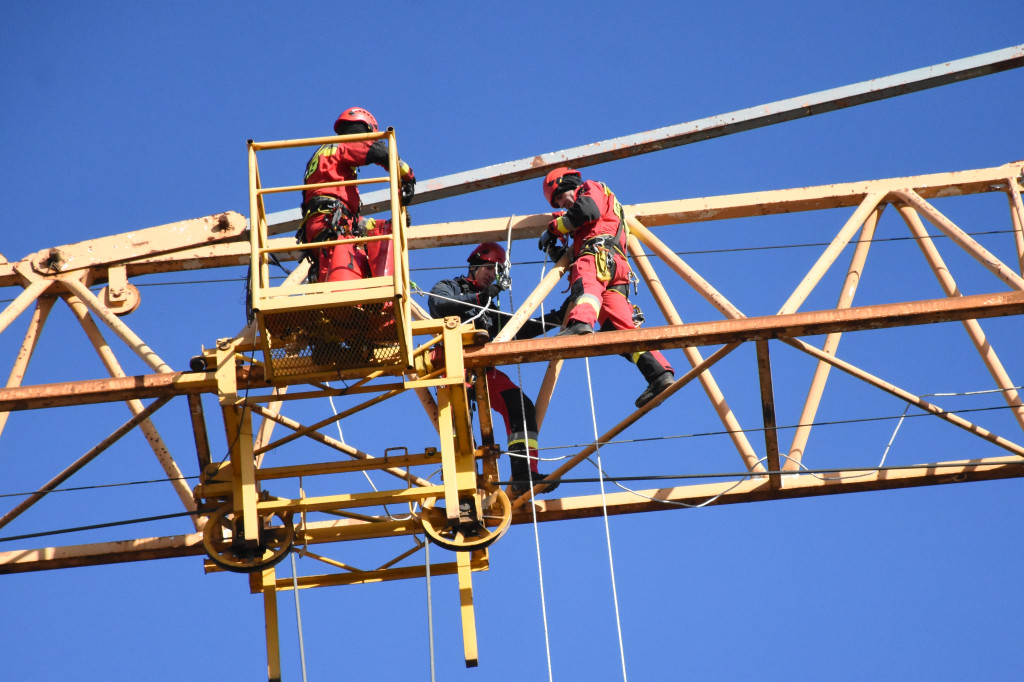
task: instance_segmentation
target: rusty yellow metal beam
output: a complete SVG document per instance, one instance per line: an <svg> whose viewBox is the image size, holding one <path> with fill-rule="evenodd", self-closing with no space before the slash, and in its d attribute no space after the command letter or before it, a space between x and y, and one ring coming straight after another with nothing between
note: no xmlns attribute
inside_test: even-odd
<svg viewBox="0 0 1024 682"><path fill-rule="evenodd" d="M618 354L635 351L712 345L768 339L810 336L845 331L856 331L1024 314L1024 292L1007 292L849 308L704 322L621 331L610 331L584 336L520 340L465 348L465 366L471 369L520 363Z"/></svg>
<svg viewBox="0 0 1024 682"><path fill-rule="evenodd" d="M711 504L718 505L791 499L836 494L897 489L1024 477L1024 458L1006 457L951 461L913 466L876 469L830 469L825 479L821 472L788 475L783 478L783 488L772 488L768 476L763 475L743 480L729 479L718 482L624 492L545 500L533 500L537 521L550 521L597 517L603 514L616 515L686 508ZM512 524L533 523L533 512L524 508L513 515Z"/></svg>

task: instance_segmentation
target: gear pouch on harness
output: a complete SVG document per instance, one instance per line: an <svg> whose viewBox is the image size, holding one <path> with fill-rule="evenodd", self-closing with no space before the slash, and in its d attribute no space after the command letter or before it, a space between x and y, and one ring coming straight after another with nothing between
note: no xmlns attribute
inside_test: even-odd
<svg viewBox="0 0 1024 682"><path fill-rule="evenodd" d="M607 247L599 246L595 255L595 262L597 278L599 281L608 282L614 277L616 270L616 265L613 254Z"/></svg>
<svg viewBox="0 0 1024 682"><path fill-rule="evenodd" d="M610 281L614 278L616 271L616 265L613 251L606 246L606 242L600 238L586 241L581 250L579 257L590 255L594 256L596 276L599 281L606 282Z"/></svg>
<svg viewBox="0 0 1024 682"><path fill-rule="evenodd" d="M580 251L579 257L586 255L594 255L596 276L599 281L608 282L615 278L617 267L615 256L616 252L626 258L616 240L617 235L601 235L585 241Z"/></svg>

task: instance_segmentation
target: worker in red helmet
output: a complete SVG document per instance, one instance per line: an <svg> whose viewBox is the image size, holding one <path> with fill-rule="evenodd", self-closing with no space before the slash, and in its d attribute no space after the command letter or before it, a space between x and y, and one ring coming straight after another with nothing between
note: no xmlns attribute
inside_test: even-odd
<svg viewBox="0 0 1024 682"><path fill-rule="evenodd" d="M489 242L478 245L468 257L468 274L434 284L429 295L428 307L432 316L436 318L454 316L465 322L473 320L477 327L486 329L493 339L502 326L498 294L509 286L508 267L505 248L495 243ZM537 442L538 429L534 403L506 374L494 368L488 368L487 373L489 405L503 417L508 443L513 493L521 494L544 480L544 476L538 472ZM528 321L514 338L532 338L561 325L561 311L552 311L540 319ZM551 492L559 485L555 482L546 485L540 492Z"/></svg>
<svg viewBox="0 0 1024 682"><path fill-rule="evenodd" d="M549 172L543 182L544 196L551 207L565 211L556 213L538 242L538 248L551 256L560 255L560 244L572 237L572 268L570 274L570 297L572 306L568 313L565 327L558 336L593 333L595 322L603 330L636 328L634 309L628 298L629 266L626 256L628 234L622 207L610 189L603 183L590 180L583 181L580 171L563 167ZM634 402L637 408L642 407L674 382L674 371L660 351L644 351L623 356L636 364L649 385Z"/></svg>
<svg viewBox="0 0 1024 682"><path fill-rule="evenodd" d="M297 235L300 242L332 241L352 236L365 236L359 223L360 201L357 184L342 186L308 189L303 192L302 215L304 219ZM356 179L358 167L374 164L388 170L388 145L384 139L326 143L317 149L307 164L304 179L306 185ZM359 279L386 274L375 271L374 262L386 259L368 259L365 249L354 246L340 245L317 250L310 281L326 282ZM376 132L380 129L375 118L365 109L354 107L342 112L333 126L337 135L349 135ZM412 169L402 160L398 172L401 185L402 204L407 205L414 194L416 181Z"/></svg>

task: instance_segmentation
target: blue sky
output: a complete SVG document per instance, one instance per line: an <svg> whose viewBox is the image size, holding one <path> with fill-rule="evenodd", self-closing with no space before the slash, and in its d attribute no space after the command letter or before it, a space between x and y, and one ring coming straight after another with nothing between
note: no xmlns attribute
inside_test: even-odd
<svg viewBox="0 0 1024 682"><path fill-rule="evenodd" d="M247 212L245 141L322 136L342 109L362 105L397 130L399 150L423 180L750 107L1017 45L1024 7L935 2L538 3L478 4L404 1L344 8L337 3L17 3L0 10L1 254L11 262L44 248L227 211ZM1023 558L1019 537L1020 483L1013 480L617 517L609 525L628 678L715 677L725 679L1012 679L1024 666L1016 637L1024 604L1013 581ZM178 680L191 677L257 680L265 676L262 603L239 575L204 575L196 558L9 576L0 579L5 680ZM1020 159L1024 71L1015 71L587 169L628 204L990 167ZM444 577L432 583L437 680L545 679L547 629L554 680L622 678L604 522L598 519L540 526L540 562L532 528L517 525L491 549L491 571L474 575L481 668L463 668L455 582ZM429 679L426 590L421 580L305 591L300 595L309 680ZM774 313L822 247L718 253L725 249L828 242L850 213L832 212L671 228L671 245L748 315ZM143 305L126 321L175 367L244 324L240 269L142 281ZM628 439L673 438L603 448L603 468L616 475L736 471L741 464L696 386L681 391ZM920 394L993 388L958 324L845 338L839 355ZM31 491L126 419L126 409L114 404L64 415L15 413L0 440L5 469L1 494ZM60 493L0 532L7 535L179 511L166 484ZM536 180L411 208L414 225L545 212ZM104 377L103 369L65 311L56 311L26 383ZM888 301L942 296L913 246L894 243L871 256L864 299ZM814 466L876 465L896 425L888 420L815 431ZM957 431L916 417L902 425L890 457L904 463L996 455ZM591 433L585 364L569 362L541 437L545 447L586 442ZM590 360L602 432L621 419L644 384L618 357ZM159 478L162 473L137 433L67 484L82 486ZM398 437L380 427L395 411L343 425L345 438L370 448L429 445L431 430L414 401L395 408L409 429ZM838 420L899 416L904 405L840 377L825 398L820 418ZM752 346L737 352L717 375L746 427L756 428L760 415ZM796 423L812 364L773 345L780 424ZM968 231L1006 230L1006 199L994 194L947 210ZM463 270L466 248L412 254L413 279L422 287ZM1017 318L985 324L1014 381L1024 383ZM293 598L280 594L284 679L301 679ZM539 274L538 252L526 241L515 244L513 299L522 301ZM1006 289L967 259L945 251L966 294ZM184 402L156 421L171 448L190 463ZM719 319L707 305L676 284L677 304L686 320ZM304 157L283 156L266 167L283 184L297 181ZM128 538L135 528L57 537L68 544ZM0 338L0 356L8 366L25 327L22 320ZM1002 409L978 420L1017 441L1016 427ZM950 410L999 405L993 396L944 398ZM156 524L130 537L188 533L181 520ZM1012 265L1012 241L998 233L982 242ZM840 279L831 277L809 305L833 305ZM539 368L508 369L536 393ZM649 293L637 295L651 325L661 323ZM893 210L881 224L886 236L904 236ZM329 415L330 405L309 405L296 418ZM375 549L343 549L372 564ZM224 440L208 403L211 439ZM597 487L580 485L564 494L593 494ZM548 618L541 618L540 575Z"/></svg>

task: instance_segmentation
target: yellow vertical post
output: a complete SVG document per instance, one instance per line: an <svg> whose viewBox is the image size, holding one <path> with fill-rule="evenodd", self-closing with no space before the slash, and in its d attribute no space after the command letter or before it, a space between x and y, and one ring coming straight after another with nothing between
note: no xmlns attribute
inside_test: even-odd
<svg viewBox="0 0 1024 682"><path fill-rule="evenodd" d="M260 274L259 268L263 259L259 254L259 250L263 245L261 229L264 223L260 217L258 207L258 193L259 187L256 152L253 140L249 140L247 144L248 158L249 192L249 222L250 232L251 266L249 275L250 279L250 291L254 304L258 297Z"/></svg>
<svg viewBox="0 0 1024 682"><path fill-rule="evenodd" d="M458 319L453 317L445 319L443 333L443 342L447 379L451 382L438 387L438 421L442 458L442 470L444 479L446 512L449 522L458 523L460 494L476 497L476 476L472 430L465 390L465 376L462 354L462 336Z"/></svg>
<svg viewBox="0 0 1024 682"><path fill-rule="evenodd" d="M472 552L457 552L457 565L460 601L464 646L464 656L467 667L476 667L478 663L478 650L475 625L475 615L473 605L471 566Z"/></svg>
<svg viewBox="0 0 1024 682"><path fill-rule="evenodd" d="M458 506L457 469L455 443L449 386L439 386L437 395L438 403L438 421L442 461L442 477L444 484L444 493L447 518L451 524L457 524L459 515Z"/></svg>
<svg viewBox="0 0 1024 682"><path fill-rule="evenodd" d="M262 571L262 589L264 600L267 654L268 678L269 682L281 682L281 667L278 622L276 579L274 568L270 568Z"/></svg>
<svg viewBox="0 0 1024 682"><path fill-rule="evenodd" d="M258 495L256 487L251 412L250 408L238 405L241 401L237 391L235 360L236 354L233 346L227 341L218 344L216 355L217 366L215 372L218 383L218 399L223 412L233 474L233 509L236 518L242 519L243 536L247 546L257 546L259 538L259 530L257 510Z"/></svg>

